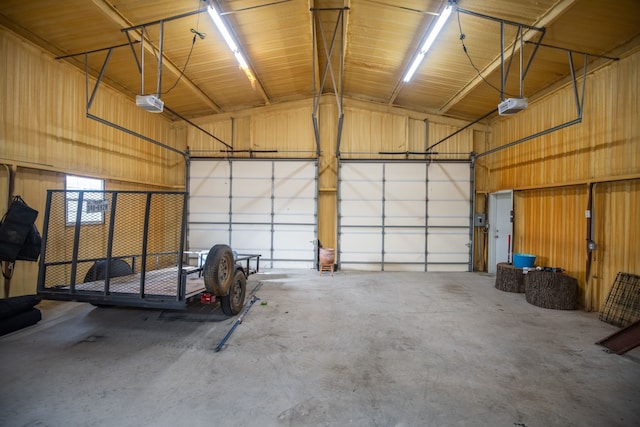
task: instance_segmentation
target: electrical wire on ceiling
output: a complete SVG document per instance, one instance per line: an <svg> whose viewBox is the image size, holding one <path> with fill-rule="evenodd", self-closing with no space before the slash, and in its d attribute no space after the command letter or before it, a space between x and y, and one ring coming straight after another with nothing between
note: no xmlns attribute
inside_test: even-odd
<svg viewBox="0 0 640 427"><path fill-rule="evenodd" d="M468 52L467 48L464 41L466 37L463 31L460 18L460 13L461 12L457 11L457 17L459 28L460 35L459 38L461 42L463 50L465 54L468 59L470 64L474 69L479 77L488 85L502 95L502 91L497 87L485 79L478 67L474 63ZM515 50L516 43L514 41L512 48L512 52L508 66L507 71L510 67L513 59L513 55ZM517 96L512 94L505 93L505 95L512 97Z"/></svg>
<svg viewBox="0 0 640 427"><path fill-rule="evenodd" d="M194 34L193 37L192 42L189 53L186 60L184 65L178 77L172 86L167 90L161 93L163 95L167 94L176 87L178 83L183 77L190 60L196 40L199 38L200 40L204 40L206 36L206 33L198 31L199 25L199 14L198 19L196 25L196 29L192 28L189 30Z"/></svg>

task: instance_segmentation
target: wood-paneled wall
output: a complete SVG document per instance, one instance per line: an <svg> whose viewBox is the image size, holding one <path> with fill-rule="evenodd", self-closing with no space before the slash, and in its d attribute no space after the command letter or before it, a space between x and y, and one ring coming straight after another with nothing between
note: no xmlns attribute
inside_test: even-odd
<svg viewBox="0 0 640 427"><path fill-rule="evenodd" d="M582 306L589 310L599 310L618 271L640 274L640 251L636 242L640 241L640 224L638 220L640 169L640 52L613 62L587 76L582 122L496 152L478 160L476 170L476 190L484 194L506 189L515 189L515 229L514 252L527 252L537 254L539 264L563 267L579 281ZM477 152L504 145L577 118L573 87L569 85L535 102L524 111L514 116L497 120L493 125L488 141L476 145ZM590 188L594 183L597 190L594 195L595 239L598 249L589 255L586 248L587 230L586 214ZM591 274L586 276L587 258L593 256ZM579 93L583 81L579 79Z"/></svg>
<svg viewBox="0 0 640 427"><path fill-rule="evenodd" d="M541 263L562 267L579 279L582 304L588 309L598 310L618 270L640 274L638 209L640 205L640 96L640 53L636 53L591 73L587 78L583 122L480 158L476 164L476 211L483 212L487 193L514 188L516 217L514 251L536 252ZM181 189L184 184L184 159L179 155L85 117L85 75L0 27L0 96L0 163L8 164L16 173L15 193L20 195L42 213L46 188L63 188L65 172L107 179L107 189ZM340 151L343 158L395 159L424 159L420 153L467 124L462 121L419 113L362 101L345 99ZM316 142L311 117L313 104L311 99L200 118L195 123L232 147L234 157L316 158ZM489 126L476 125L437 145L434 158L466 159L471 151L480 153L577 118L572 86L567 86L539 100L532 100L529 109L514 116L500 118ZM92 113L183 151L189 146L191 156L229 157L228 147L196 128L139 110L131 100L102 85L92 108ZM337 143L338 113L334 96L322 97L318 117L320 138L318 224L318 236L325 246L335 246L337 209ZM34 292L37 268L22 262L14 275L11 295ZM593 252L591 273L587 277L586 212L590 188L594 188L594 225L597 250ZM476 233L474 265L482 270L485 247L482 233Z"/></svg>
<svg viewBox="0 0 640 427"><path fill-rule="evenodd" d="M173 187L184 186L184 162L181 155L86 117L85 74L35 47L4 28L0 27L0 115L0 162L49 170L71 172L76 174ZM149 113L135 106L134 101L112 90L103 83L99 88L90 112L95 115L182 151L185 147L176 147L170 121L159 115ZM90 80L90 91L96 80Z"/></svg>
<svg viewBox="0 0 640 427"><path fill-rule="evenodd" d="M13 194L21 195L28 204L39 211L36 226L42 230L47 189L64 189L65 173L102 178L107 189L167 190L183 188L185 164L181 155L87 118L85 114L85 75L73 67L32 45L0 26L0 123L0 216L4 215L7 207L7 167L14 172ZM185 148L176 145L171 122L161 116L145 112L136 107L134 102L102 84L91 109L91 113L181 150ZM18 261L10 285L10 292L5 296L4 286L0 287L1 297L35 293L37 278L37 263Z"/></svg>
<svg viewBox="0 0 640 427"><path fill-rule="evenodd" d="M194 120L194 123L212 135L184 123L177 123L173 126L182 132L179 137L184 139L180 143L188 146L192 157L277 158L316 158L316 146L312 122L312 106L310 100L302 102L294 102L230 113L218 114Z"/></svg>
<svg viewBox="0 0 640 427"><path fill-rule="evenodd" d="M467 124L459 120L422 114L398 108L352 100L345 100L343 130L340 149L342 159L393 159L402 160L406 159L423 160L427 158L423 153L433 146L429 151L434 153L428 158L435 159L468 159L473 147L473 129L487 129L480 125L466 129L450 138L446 138Z"/></svg>

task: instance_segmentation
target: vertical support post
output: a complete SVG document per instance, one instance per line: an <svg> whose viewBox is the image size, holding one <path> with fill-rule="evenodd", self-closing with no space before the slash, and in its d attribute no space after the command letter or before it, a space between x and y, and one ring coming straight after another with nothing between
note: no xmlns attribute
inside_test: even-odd
<svg viewBox="0 0 640 427"><path fill-rule="evenodd" d="M274 243L275 223L274 225L275 213L275 163L272 159L271 164L271 193L270 197L271 201L270 206L270 248L271 268L273 268L273 263L275 254Z"/></svg>
<svg viewBox="0 0 640 427"><path fill-rule="evenodd" d="M341 206L342 202L341 198L342 190L341 192L342 182L342 169L343 165L340 159L338 157L337 172L337 185L336 194L337 202L336 200L337 210L337 238L335 254L335 259L338 266L341 266L341 237L342 233L341 224L341 213L342 211Z"/></svg>
<svg viewBox="0 0 640 427"><path fill-rule="evenodd" d="M180 236L180 240L178 257L178 271L180 272L177 285L177 301L184 301L186 294L186 275L183 271L183 256L185 249L185 244L187 233L187 222L188 214L187 210L188 202L188 191L182 194L182 216Z"/></svg>
<svg viewBox="0 0 640 427"><path fill-rule="evenodd" d="M470 243L469 248L469 260L468 271L470 272L474 271L473 267L474 251L474 240L473 242L474 231L475 199L475 152L472 151L470 154L470 196L471 200L470 207L470 215L469 222L470 220L469 231L469 239Z"/></svg>
<svg viewBox="0 0 640 427"><path fill-rule="evenodd" d="M425 272L429 271L428 266L428 251L429 247L428 243L429 233L429 180L429 170L432 162L428 159L426 162L425 179L425 240L424 249L425 261L424 270Z"/></svg>
<svg viewBox="0 0 640 427"><path fill-rule="evenodd" d="M105 281L104 288L104 295L108 295L110 292L110 286L111 264L113 244L114 233L114 229L116 213L117 197L118 192L113 192L112 194L110 214L109 223L107 244L106 261ZM107 196L105 191L105 193L103 193L103 197Z"/></svg>
<svg viewBox="0 0 640 427"><path fill-rule="evenodd" d="M524 81L523 74L523 43L524 45L523 36L523 28L520 24L518 27L518 35L520 40L519 59L519 80L520 90L519 94L520 98L524 98L523 91L523 79Z"/></svg>
<svg viewBox="0 0 640 427"><path fill-rule="evenodd" d="M231 159L228 159L229 167L229 190L228 199L229 197L228 204L229 213L228 222L228 243L230 247L233 247L232 235L233 215L233 166L234 164Z"/></svg>
<svg viewBox="0 0 640 427"><path fill-rule="evenodd" d="M42 236L41 254L38 262L39 266L38 274L37 287L37 292L43 291L45 288L46 268L45 264L48 235L50 214L50 209L52 198L53 190L47 190L46 205L43 225ZM5 297L9 296L7 292L5 292Z"/></svg>
<svg viewBox="0 0 640 427"><path fill-rule="evenodd" d="M70 293L73 294L76 292L75 285L76 285L77 263L79 248L79 244L80 232L82 220L82 210L84 194L84 191L79 191L78 196L76 216L74 232L74 236L72 254L72 260L70 276Z"/></svg>
<svg viewBox="0 0 640 427"><path fill-rule="evenodd" d="M141 50L141 65L140 70L141 68L141 95L145 95L145 84L144 80L145 70L145 53L144 49L145 37L146 28L143 26L141 29L141 44L140 42Z"/></svg>
<svg viewBox="0 0 640 427"><path fill-rule="evenodd" d="M385 237L386 231L385 227L386 223L386 197L385 193L386 189L386 163L382 163L382 197L381 201L382 205L382 213L381 236L381 271L385 271Z"/></svg>
<svg viewBox="0 0 640 427"><path fill-rule="evenodd" d="M150 212L152 197L152 193L148 193L146 196L145 213L144 219L142 249L142 259L140 273L140 288L139 295L141 299L145 299L145 282L146 278L147 258L148 244L149 234Z"/></svg>
<svg viewBox="0 0 640 427"><path fill-rule="evenodd" d="M161 20L159 26L160 24L159 46L158 51L159 49L157 61L158 62L157 67L157 97L160 98L162 93L161 87L162 81L162 69L163 49L164 27L164 20Z"/></svg>
<svg viewBox="0 0 640 427"><path fill-rule="evenodd" d="M339 157L343 118L344 114L343 107L343 101L344 93L343 89L344 79L344 52L345 22L344 15L348 8L311 9L312 15L313 46L312 55L313 65L312 63L313 73L312 83L313 93L313 111L312 116L316 140L317 150L317 155L320 156L320 137L318 127L318 113L320 101L328 77L330 76L333 91L336 101L338 112L338 130L336 138L336 157ZM329 46L325 35L325 31L319 16L319 12L338 12L335 23ZM322 39L322 45L324 50L326 63L323 68L322 76L318 76L317 63L317 33L319 32ZM339 58L338 78L335 77L332 61L332 57L335 50L335 46L338 41L340 43ZM320 83L319 89L316 84L317 79Z"/></svg>
<svg viewBox="0 0 640 427"><path fill-rule="evenodd" d="M504 60L504 22L502 21L500 23L501 47L501 50L500 48L501 54L501 101L505 101L504 91L505 83Z"/></svg>

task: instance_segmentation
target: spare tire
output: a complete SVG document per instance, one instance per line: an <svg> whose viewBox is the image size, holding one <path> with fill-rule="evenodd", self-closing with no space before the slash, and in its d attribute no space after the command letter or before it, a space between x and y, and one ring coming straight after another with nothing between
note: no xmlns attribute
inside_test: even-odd
<svg viewBox="0 0 640 427"><path fill-rule="evenodd" d="M218 296L222 296L227 295L233 281L234 271L235 270L233 253L230 247L226 245L215 245L210 250L205 261L203 275L205 287L208 292Z"/></svg>

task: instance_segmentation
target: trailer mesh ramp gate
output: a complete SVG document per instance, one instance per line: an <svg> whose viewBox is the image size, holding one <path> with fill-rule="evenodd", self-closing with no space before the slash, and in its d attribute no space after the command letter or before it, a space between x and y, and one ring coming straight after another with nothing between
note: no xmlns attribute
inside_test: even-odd
<svg viewBox="0 0 640 427"><path fill-rule="evenodd" d="M163 308L184 308L189 299L201 293L205 287L197 266L187 266L183 245L186 226L186 192L88 191L48 190L43 233L43 248L39 262L38 295L47 299L88 302L100 305L118 305Z"/></svg>

